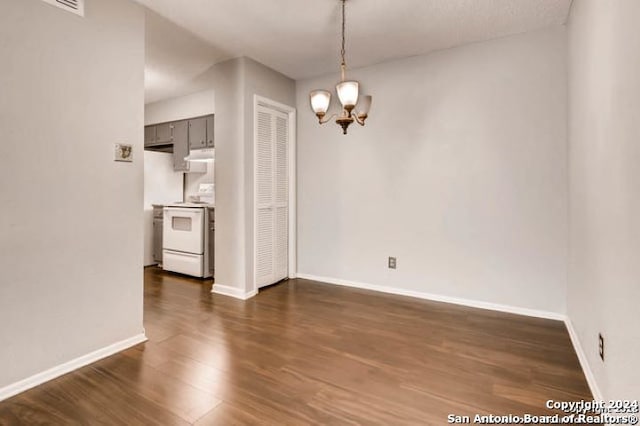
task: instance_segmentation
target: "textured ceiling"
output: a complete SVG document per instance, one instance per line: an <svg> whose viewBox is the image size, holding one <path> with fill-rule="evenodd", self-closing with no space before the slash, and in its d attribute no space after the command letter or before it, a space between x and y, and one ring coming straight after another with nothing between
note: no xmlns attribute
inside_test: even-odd
<svg viewBox="0 0 640 426"><path fill-rule="evenodd" d="M234 56L207 43L155 13L147 9L146 14L145 102L148 103L185 94L188 90L188 84L214 64L223 60Z"/></svg>
<svg viewBox="0 0 640 426"><path fill-rule="evenodd" d="M301 79L338 70L340 34L340 1L334 0L135 0L157 13L148 13L147 31L148 67L156 88L149 88L150 99L164 97L162 86L173 85L209 64L232 57L248 56L295 79ZM347 62L350 67L365 66L397 58L417 55L455 46L528 31L566 22L571 0L347 0ZM180 26L194 35L179 31Z"/></svg>

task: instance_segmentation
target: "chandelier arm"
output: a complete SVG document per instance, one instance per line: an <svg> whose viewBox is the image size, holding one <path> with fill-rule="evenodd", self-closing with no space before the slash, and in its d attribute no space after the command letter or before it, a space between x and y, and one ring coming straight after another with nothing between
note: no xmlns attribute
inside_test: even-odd
<svg viewBox="0 0 640 426"><path fill-rule="evenodd" d="M334 113L332 115L327 117L328 116L319 117L319 124L325 124L330 121L338 115Z"/></svg>
<svg viewBox="0 0 640 426"><path fill-rule="evenodd" d="M358 114L355 111L351 113L351 115L359 125L363 126L365 125L365 121L366 117L365 115L363 118L360 118Z"/></svg>

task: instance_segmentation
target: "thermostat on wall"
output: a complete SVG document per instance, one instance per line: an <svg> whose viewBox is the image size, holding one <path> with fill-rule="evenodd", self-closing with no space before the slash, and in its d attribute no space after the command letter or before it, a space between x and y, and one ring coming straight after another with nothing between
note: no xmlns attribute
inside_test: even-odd
<svg viewBox="0 0 640 426"><path fill-rule="evenodd" d="M132 162L133 158L132 145L128 144L115 144L115 155L114 160L124 162Z"/></svg>

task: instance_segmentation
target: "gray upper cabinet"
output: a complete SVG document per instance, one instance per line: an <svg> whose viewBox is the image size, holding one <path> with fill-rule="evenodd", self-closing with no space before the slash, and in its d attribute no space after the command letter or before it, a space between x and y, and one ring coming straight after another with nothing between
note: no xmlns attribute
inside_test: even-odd
<svg viewBox="0 0 640 426"><path fill-rule="evenodd" d="M189 120L189 149L201 149L207 147L207 118L205 117L198 118Z"/></svg>
<svg viewBox="0 0 640 426"><path fill-rule="evenodd" d="M173 137L172 133L173 125L172 123L162 123L164 124L159 124L145 127L145 142L144 140L145 147L156 147L160 145L171 145L173 142Z"/></svg>
<svg viewBox="0 0 640 426"><path fill-rule="evenodd" d="M173 143L173 136L172 132L173 128L173 123L165 123L154 126L156 127L156 144L169 144Z"/></svg>
<svg viewBox="0 0 640 426"><path fill-rule="evenodd" d="M209 148L213 148L214 146L214 116L212 115L207 117L206 118L206 123L207 143L207 147Z"/></svg>
<svg viewBox="0 0 640 426"><path fill-rule="evenodd" d="M173 145L174 171L189 171L189 162L183 159L189 155L189 122L185 120L173 123Z"/></svg>
<svg viewBox="0 0 640 426"><path fill-rule="evenodd" d="M146 146L155 144L157 139L156 138L156 126L146 126L144 130L144 145Z"/></svg>
<svg viewBox="0 0 640 426"><path fill-rule="evenodd" d="M173 153L174 167L174 171L183 172L202 173L206 172L206 165L202 163L191 163L183 159L193 150L214 147L214 114L202 117L146 126L144 132L144 144L146 150L165 152Z"/></svg>

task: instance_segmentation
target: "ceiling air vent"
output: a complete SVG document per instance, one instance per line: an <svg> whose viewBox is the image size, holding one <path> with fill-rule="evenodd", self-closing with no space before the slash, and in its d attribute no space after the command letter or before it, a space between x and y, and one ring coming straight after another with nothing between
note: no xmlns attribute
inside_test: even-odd
<svg viewBox="0 0 640 426"><path fill-rule="evenodd" d="M45 2L81 16L84 16L84 0L43 0Z"/></svg>

